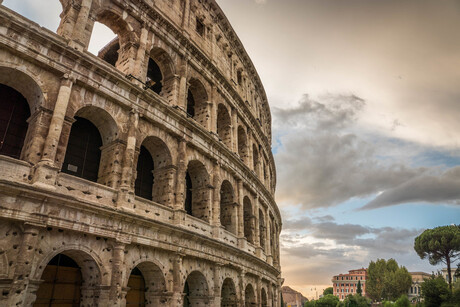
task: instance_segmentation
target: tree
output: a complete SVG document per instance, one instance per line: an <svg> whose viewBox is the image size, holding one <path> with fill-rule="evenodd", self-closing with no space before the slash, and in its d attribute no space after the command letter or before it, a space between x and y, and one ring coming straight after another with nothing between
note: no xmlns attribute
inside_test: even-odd
<svg viewBox="0 0 460 307"><path fill-rule="evenodd" d="M357 286L357 288L356 293L360 296L362 296L362 288L360 280L359 279Z"/></svg>
<svg viewBox="0 0 460 307"><path fill-rule="evenodd" d="M408 295L402 295L401 297L397 299L395 303L395 307L410 307L411 305L411 304L407 296Z"/></svg>
<svg viewBox="0 0 460 307"><path fill-rule="evenodd" d="M327 287L329 288L324 289L323 294L324 296L329 294L333 294L333 287Z"/></svg>
<svg viewBox="0 0 460 307"><path fill-rule="evenodd" d="M356 294L357 295L348 295L344 302L343 306L352 307L366 307L371 306L371 302L366 298L360 295Z"/></svg>
<svg viewBox="0 0 460 307"><path fill-rule="evenodd" d="M326 295L316 301L314 306L317 307L336 307L336 306L339 301L338 297L335 296L331 294L327 294L329 295Z"/></svg>
<svg viewBox="0 0 460 307"><path fill-rule="evenodd" d="M451 225L449 226L442 226L425 230L422 234L415 238L414 247L415 250L421 259L428 258L431 265L435 265L444 262L447 266L449 285L450 291L452 291L451 263L454 263L460 256L460 225Z"/></svg>
<svg viewBox="0 0 460 307"><path fill-rule="evenodd" d="M439 275L437 276L432 275L430 279L426 279L421 285L421 294L424 299L425 307L439 307L443 302L448 300L450 292L449 291L448 285L445 281L443 277Z"/></svg>
<svg viewBox="0 0 460 307"><path fill-rule="evenodd" d="M394 259L390 259L386 261L383 259L379 259L375 262L371 261L368 270L368 277L366 283L366 291L369 297L375 301L379 301L383 298L391 300L395 300L408 291L412 283L412 279L406 268L402 266L400 268Z"/></svg>

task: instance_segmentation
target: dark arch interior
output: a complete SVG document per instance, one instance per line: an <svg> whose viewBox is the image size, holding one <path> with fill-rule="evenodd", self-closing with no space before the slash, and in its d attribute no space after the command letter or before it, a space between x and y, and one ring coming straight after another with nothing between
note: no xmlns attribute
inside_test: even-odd
<svg viewBox="0 0 460 307"><path fill-rule="evenodd" d="M188 116L189 116L193 118L195 115L195 100L193 96L192 92L189 88L187 96L187 111L186 109Z"/></svg>
<svg viewBox="0 0 460 307"><path fill-rule="evenodd" d="M136 195L146 199L152 200L152 192L154 180L153 169L154 171L154 162L149 151L143 146L141 146L137 166L137 176L135 182L135 193Z"/></svg>
<svg viewBox="0 0 460 307"><path fill-rule="evenodd" d="M224 280L221 291L221 307L236 307L237 305L237 301L236 290L233 281L229 278L228 278Z"/></svg>
<svg viewBox="0 0 460 307"><path fill-rule="evenodd" d="M153 59L149 58L149 60L147 74L146 86L159 95L161 91L163 86L162 81L163 77L160 68L157 64Z"/></svg>
<svg viewBox="0 0 460 307"><path fill-rule="evenodd" d="M26 99L19 92L8 86L0 84L0 154L19 159L21 154L28 127L27 119L30 117L30 110Z"/></svg>
<svg viewBox="0 0 460 307"><path fill-rule="evenodd" d="M82 278L81 270L78 264L71 258L62 254L58 254L52 259L50 261L43 272L41 279L43 280L36 293L37 297L34 306L80 306Z"/></svg>
<svg viewBox="0 0 460 307"><path fill-rule="evenodd" d="M128 282L128 287L129 289L126 296L126 306L132 307L137 306L145 306L145 290L146 292L145 282L144 278L140 270L136 266L131 272Z"/></svg>
<svg viewBox="0 0 460 307"><path fill-rule="evenodd" d="M184 208L187 214L192 215L192 180L190 175L188 171L187 170L185 179L186 183L186 187L185 204L185 208Z"/></svg>
<svg viewBox="0 0 460 307"><path fill-rule="evenodd" d="M65 157L62 169L63 172L79 177L80 177L97 183L99 166L101 154L102 138L96 126L87 119L75 116L76 121L72 126L70 134Z"/></svg>
<svg viewBox="0 0 460 307"><path fill-rule="evenodd" d="M247 240L251 243L254 243L252 219L253 219L252 206L250 202L246 197L243 202L243 207L244 231L244 235Z"/></svg>

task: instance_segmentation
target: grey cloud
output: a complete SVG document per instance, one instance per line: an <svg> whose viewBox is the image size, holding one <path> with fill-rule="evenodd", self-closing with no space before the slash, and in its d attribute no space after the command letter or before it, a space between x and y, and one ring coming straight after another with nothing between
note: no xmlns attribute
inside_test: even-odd
<svg viewBox="0 0 460 307"><path fill-rule="evenodd" d="M373 145L363 140L353 133L353 126L360 111L366 105L361 98L351 95L328 95L323 102L313 101L306 95L297 107L284 110L274 109L274 128L277 134L282 136L280 141L282 145L275 156L279 177L278 183L277 197L280 202L288 201L296 204L300 203L305 209L333 206L354 197L361 197L394 187L422 173L424 169L412 169L400 164L384 164L375 157L375 151Z"/></svg>
<svg viewBox="0 0 460 307"><path fill-rule="evenodd" d="M385 191L361 209L372 209L405 203L418 202L441 203L443 202L459 204L460 196L460 167L455 167L448 170L440 176L428 175L420 176L403 183L396 187Z"/></svg>

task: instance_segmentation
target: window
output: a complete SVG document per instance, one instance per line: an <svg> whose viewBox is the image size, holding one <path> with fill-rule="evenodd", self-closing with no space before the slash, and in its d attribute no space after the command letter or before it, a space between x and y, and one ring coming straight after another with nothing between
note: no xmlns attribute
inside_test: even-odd
<svg viewBox="0 0 460 307"><path fill-rule="evenodd" d="M154 163L152 158L148 150L143 146L141 146L137 166L137 176L135 182L135 193L136 195L149 200L152 200L152 193L154 178L153 173L154 167Z"/></svg>
<svg viewBox="0 0 460 307"><path fill-rule="evenodd" d="M205 34L205 27L203 23L197 18L196 21L196 31L200 36L204 36Z"/></svg>

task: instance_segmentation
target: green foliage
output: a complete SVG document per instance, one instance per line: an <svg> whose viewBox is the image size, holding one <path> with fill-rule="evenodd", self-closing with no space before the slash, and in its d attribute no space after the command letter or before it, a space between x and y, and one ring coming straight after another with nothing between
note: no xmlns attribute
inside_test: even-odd
<svg viewBox="0 0 460 307"><path fill-rule="evenodd" d="M329 294L333 294L333 287L327 287L329 288L324 289L323 294L324 296Z"/></svg>
<svg viewBox="0 0 460 307"><path fill-rule="evenodd" d="M443 302L447 302L450 297L450 292L447 284L442 276L436 276L432 275L430 279L426 279L421 285L421 294L424 299L424 303L425 307L439 307Z"/></svg>
<svg viewBox="0 0 460 307"><path fill-rule="evenodd" d="M321 298L315 301L316 300L312 300L304 304L304 307L336 307L339 302L339 299L335 296L331 294L327 294Z"/></svg>
<svg viewBox="0 0 460 307"><path fill-rule="evenodd" d="M435 265L443 262L447 265L449 278L449 286L452 291L452 278L450 270L451 266L451 263L455 262L460 256L460 225L452 225L448 226L443 226L425 230L422 234L415 238L414 247L415 250L421 259L428 258L431 265Z"/></svg>
<svg viewBox="0 0 460 307"><path fill-rule="evenodd" d="M376 301L379 301L383 298L390 300L395 300L404 294L406 294L412 283L412 279L406 268L402 266L399 268L397 263L393 258L386 261L383 259L379 259L375 262L371 261L368 270L368 278L366 282L366 291L370 298Z"/></svg>
<svg viewBox="0 0 460 307"><path fill-rule="evenodd" d="M362 288L360 280L359 279L357 286L357 288L356 293L361 296L362 294Z"/></svg>
<svg viewBox="0 0 460 307"><path fill-rule="evenodd" d="M357 295L348 295L346 299L344 300L343 305L343 306L350 307L367 307L371 306L371 304L370 300L360 295L356 294Z"/></svg>
<svg viewBox="0 0 460 307"><path fill-rule="evenodd" d="M394 305L396 307L410 307L411 305L411 304L407 296L408 295L403 295L398 299L397 299Z"/></svg>

